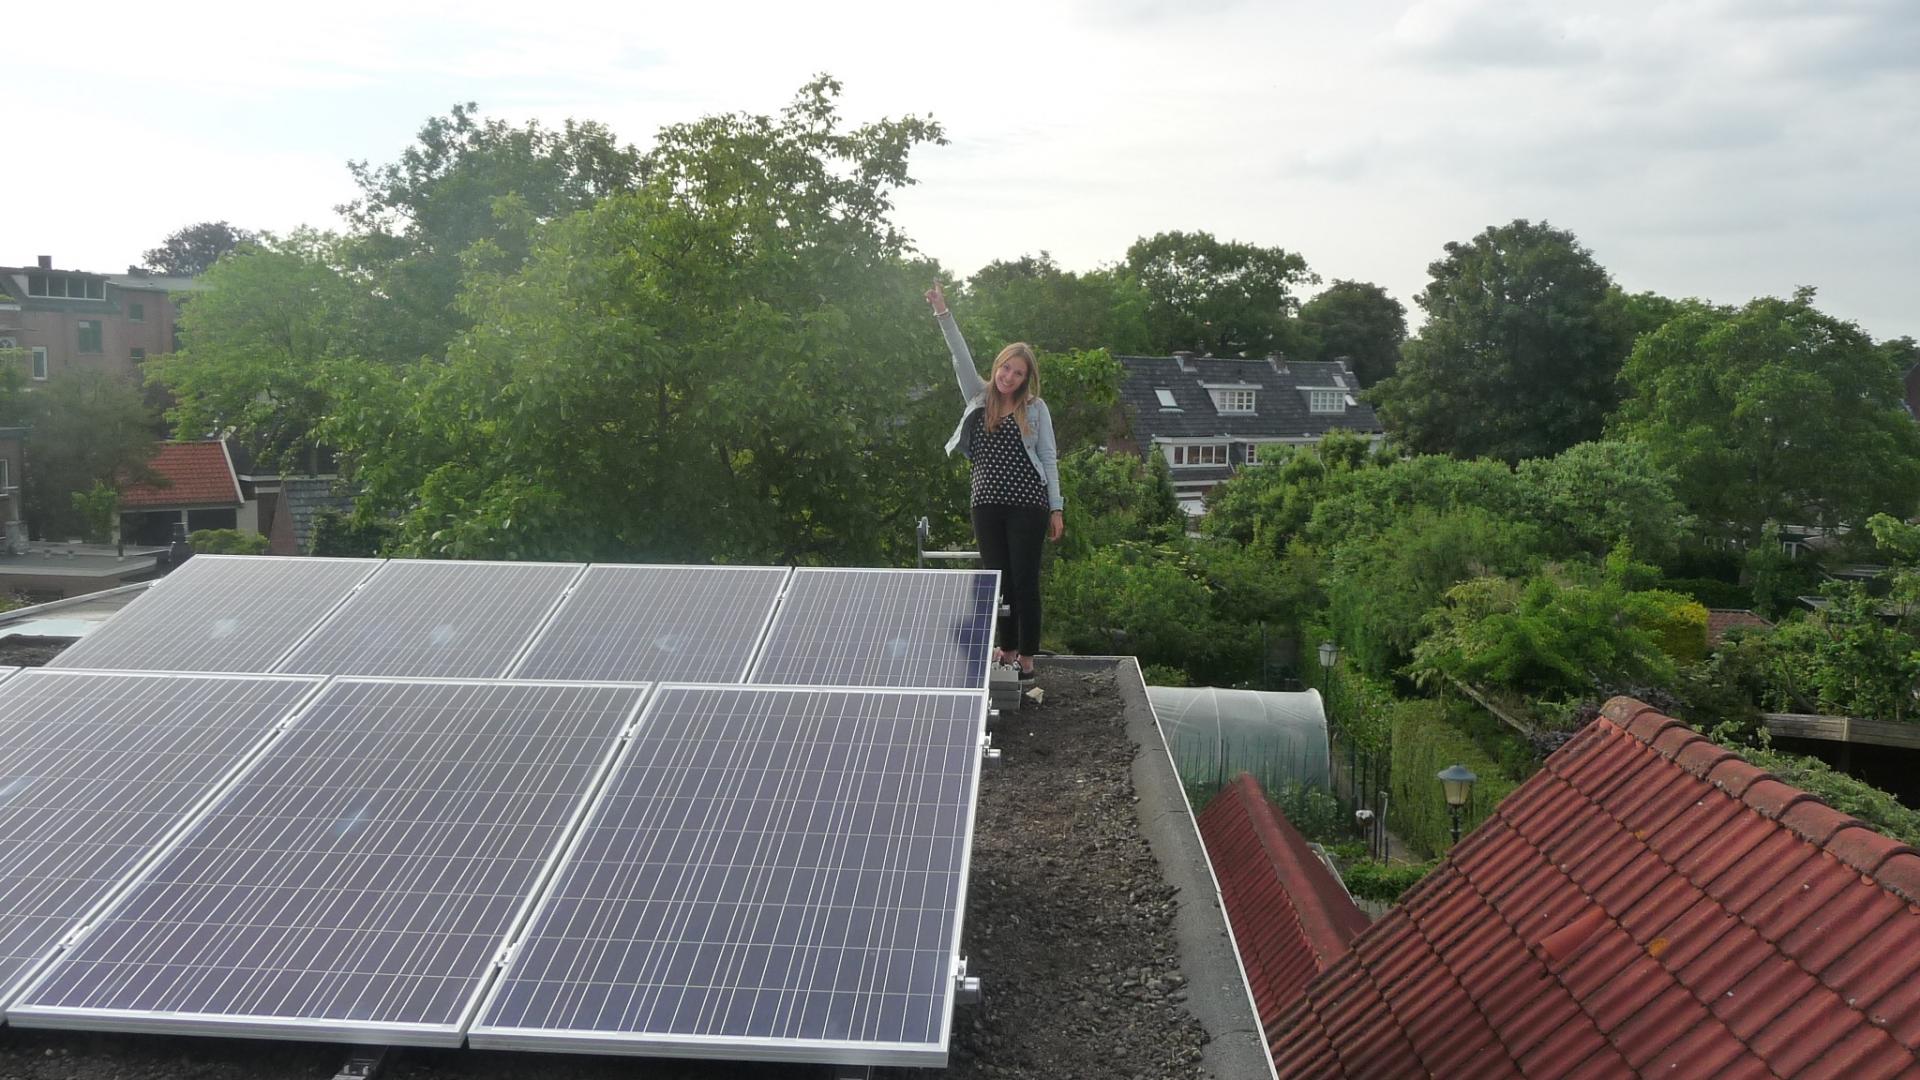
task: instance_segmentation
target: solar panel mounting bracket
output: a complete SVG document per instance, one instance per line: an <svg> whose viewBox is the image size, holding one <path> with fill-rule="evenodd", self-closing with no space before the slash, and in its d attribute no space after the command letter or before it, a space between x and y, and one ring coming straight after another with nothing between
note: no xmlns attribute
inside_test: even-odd
<svg viewBox="0 0 1920 1080"><path fill-rule="evenodd" d="M954 1005L959 1006L980 1004L982 992L980 978L967 975L967 958L963 956L957 959L953 979Z"/></svg>
<svg viewBox="0 0 1920 1080"><path fill-rule="evenodd" d="M990 732L982 736L980 744L983 765L1000 765L1003 761L1002 751L992 745L992 736Z"/></svg>
<svg viewBox="0 0 1920 1080"><path fill-rule="evenodd" d="M384 1064L389 1048L385 1046L355 1047L331 1080L369 1080L378 1075Z"/></svg>

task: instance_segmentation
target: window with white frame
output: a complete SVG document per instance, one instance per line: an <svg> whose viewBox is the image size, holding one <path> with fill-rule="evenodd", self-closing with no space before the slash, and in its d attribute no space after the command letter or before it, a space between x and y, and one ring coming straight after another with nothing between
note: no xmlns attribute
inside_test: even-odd
<svg viewBox="0 0 1920 1080"><path fill-rule="evenodd" d="M94 354L103 352L103 325L101 320L78 320L76 324L77 352L85 354Z"/></svg>
<svg viewBox="0 0 1920 1080"><path fill-rule="evenodd" d="M48 350L44 347L32 347L32 378L36 380L44 380L48 378Z"/></svg>
<svg viewBox="0 0 1920 1080"><path fill-rule="evenodd" d="M1309 391L1309 407L1311 413L1344 413L1346 392L1338 389L1314 389Z"/></svg>
<svg viewBox="0 0 1920 1080"><path fill-rule="evenodd" d="M1184 467L1224 465L1228 464L1227 443L1211 443L1209 444L1181 445L1172 446L1169 463L1174 466Z"/></svg>
<svg viewBox="0 0 1920 1080"><path fill-rule="evenodd" d="M1177 409L1178 405L1172 391L1167 388L1156 388L1155 393L1159 404L1162 409Z"/></svg>
<svg viewBox="0 0 1920 1080"><path fill-rule="evenodd" d="M1255 443L1247 443L1245 447L1245 464L1251 466L1259 464L1263 444Z"/></svg>
<svg viewBox="0 0 1920 1080"><path fill-rule="evenodd" d="M103 300L105 279L53 273L29 273L28 277L28 296L33 297Z"/></svg>
<svg viewBox="0 0 1920 1080"><path fill-rule="evenodd" d="M11 487L9 480L9 463L8 459L4 457L0 457L0 492L4 492Z"/></svg>
<svg viewBox="0 0 1920 1080"><path fill-rule="evenodd" d="M1255 389L1218 389L1212 391L1217 411L1224 414L1252 414L1255 409Z"/></svg>

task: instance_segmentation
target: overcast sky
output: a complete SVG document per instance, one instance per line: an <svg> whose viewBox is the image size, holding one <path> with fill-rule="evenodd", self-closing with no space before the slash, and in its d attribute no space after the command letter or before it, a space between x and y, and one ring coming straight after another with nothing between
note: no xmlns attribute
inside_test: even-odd
<svg viewBox="0 0 1920 1080"><path fill-rule="evenodd" d="M1069 270L1115 263L1136 237L1176 228L1299 251L1321 276L1379 282L1410 307L1443 243L1522 216L1573 230L1624 288L1733 303L1813 284L1823 307L1881 338L1920 333L1920 3L1913 0L1613 0L1609 3L1455 0L1244 3L1228 0L941 3L410 4L108 3L77 20L59 4L10 4L9 167L0 172L0 264L51 254L59 267L118 272L181 225L214 218L265 230L338 225L331 208L353 196L346 160L392 161L425 119L465 99L511 121L594 118L643 148L660 126L720 111L775 112L817 71L843 80L842 115L855 122L912 113L939 119L952 143L918 150L895 217L921 250L963 277L990 260L1049 250Z"/></svg>

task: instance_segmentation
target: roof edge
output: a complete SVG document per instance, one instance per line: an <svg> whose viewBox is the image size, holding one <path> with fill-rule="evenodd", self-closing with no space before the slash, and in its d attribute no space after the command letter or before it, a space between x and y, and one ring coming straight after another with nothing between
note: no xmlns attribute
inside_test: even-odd
<svg viewBox="0 0 1920 1080"><path fill-rule="evenodd" d="M1603 730L1634 737L1688 773L1720 789L1803 840L1820 848L1909 903L1920 904L1920 851L1827 804L1817 796L1793 786L1700 735L1685 724L1632 697L1621 695L1608 700L1596 722Z"/></svg>

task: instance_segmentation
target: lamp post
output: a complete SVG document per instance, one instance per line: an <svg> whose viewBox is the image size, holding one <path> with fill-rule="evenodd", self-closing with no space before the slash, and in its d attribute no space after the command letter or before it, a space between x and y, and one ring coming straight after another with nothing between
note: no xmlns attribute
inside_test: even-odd
<svg viewBox="0 0 1920 1080"><path fill-rule="evenodd" d="M1462 765L1456 763L1438 773L1437 778L1442 782L1445 799L1451 816L1452 840L1455 845L1460 840L1461 817L1463 809L1469 802L1473 785L1478 777Z"/></svg>
<svg viewBox="0 0 1920 1080"><path fill-rule="evenodd" d="M1331 668L1336 664L1339 656L1339 649L1331 640L1320 642L1317 650L1319 662L1323 670L1323 676L1330 675Z"/></svg>

